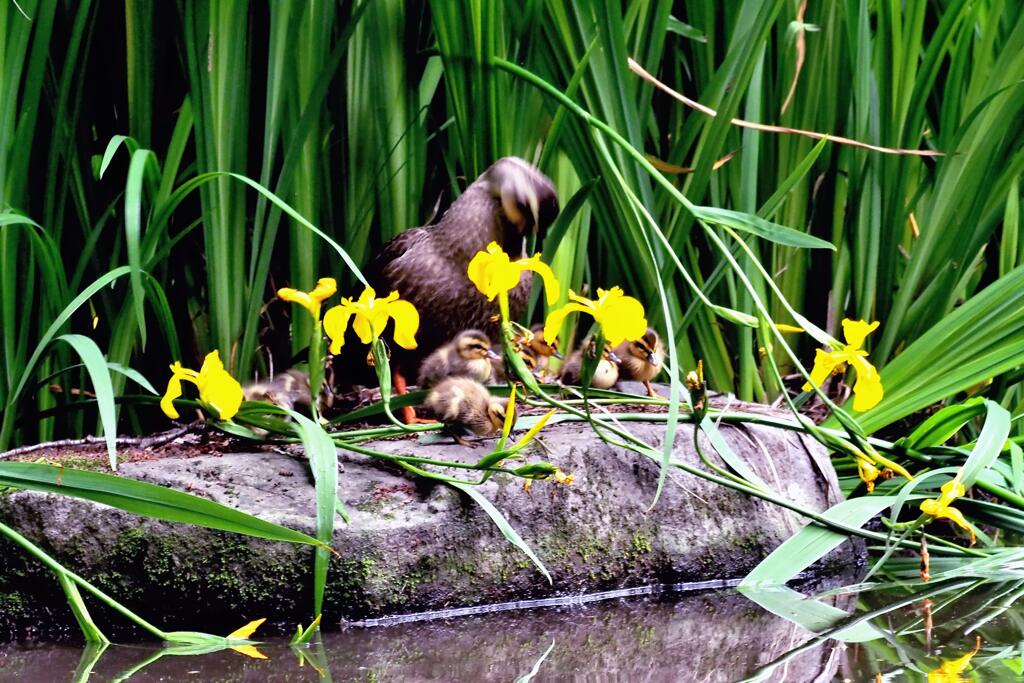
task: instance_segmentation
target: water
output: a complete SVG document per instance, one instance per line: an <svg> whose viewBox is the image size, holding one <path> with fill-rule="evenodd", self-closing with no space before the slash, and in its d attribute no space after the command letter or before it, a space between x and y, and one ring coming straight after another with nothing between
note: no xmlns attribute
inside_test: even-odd
<svg viewBox="0 0 1024 683"><path fill-rule="evenodd" d="M753 596L774 611L827 631L822 636L766 609L732 589L693 593L666 592L573 604L372 626L353 626L325 635L323 644L294 651L279 639L259 646L266 660L256 660L230 650L199 656L180 656L153 646L111 646L101 653L67 645L0 647L0 681L117 681L128 675L132 681L515 681L536 669L535 681L730 681L751 680L825 683L831 681L916 681L920 682L1021 681L1024 610L1014 603L1024 591L1024 581L987 582L963 581L912 589L891 588L857 594L835 592L812 604L789 591L769 591Z"/></svg>

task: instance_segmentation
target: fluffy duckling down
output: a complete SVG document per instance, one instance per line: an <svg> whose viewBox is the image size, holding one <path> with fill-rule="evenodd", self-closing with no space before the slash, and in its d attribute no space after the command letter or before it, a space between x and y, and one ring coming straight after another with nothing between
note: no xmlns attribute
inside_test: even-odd
<svg viewBox="0 0 1024 683"><path fill-rule="evenodd" d="M294 410L297 406L301 408L309 408L311 399L310 384L308 373L298 370L291 369L264 380L247 384L242 387L244 400L268 402L286 409Z"/></svg>
<svg viewBox="0 0 1024 683"><path fill-rule="evenodd" d="M479 382L486 382L490 380L494 370L492 362L501 359L499 355L492 350L490 338L480 330L465 330L457 335L452 341L440 347L426 358L419 369L418 385L425 388L433 387L446 378L459 376L468 377Z"/></svg>
<svg viewBox="0 0 1024 683"><path fill-rule="evenodd" d="M602 389L612 389L619 379L619 357L606 346L601 359L598 364L591 382L592 387ZM562 384L580 385L583 357L583 348L573 353L564 364L561 375ZM592 348L593 342L584 342L584 348Z"/></svg>
<svg viewBox="0 0 1024 683"><path fill-rule="evenodd" d="M648 328L643 337L634 341L624 341L613 350L619 359L619 380L632 380L644 383L650 396L658 397L650 383L662 370L664 363L664 345L657 332L652 328Z"/></svg>
<svg viewBox="0 0 1024 683"><path fill-rule="evenodd" d="M557 347L546 342L543 335L543 324L536 324L528 331L524 331L513 340L513 344L527 368L537 377L542 377L547 369L549 360L552 357L561 360L562 356L558 351ZM495 347L495 351L499 354L499 358L493 362L495 382L507 382L504 360L500 355L501 347Z"/></svg>
<svg viewBox="0 0 1024 683"><path fill-rule="evenodd" d="M470 377L447 377L439 382L428 395L425 404L439 421L444 424L444 433L451 435L460 445L470 445L465 436L470 435L486 436L500 432L506 415L507 400L492 397L484 385Z"/></svg>

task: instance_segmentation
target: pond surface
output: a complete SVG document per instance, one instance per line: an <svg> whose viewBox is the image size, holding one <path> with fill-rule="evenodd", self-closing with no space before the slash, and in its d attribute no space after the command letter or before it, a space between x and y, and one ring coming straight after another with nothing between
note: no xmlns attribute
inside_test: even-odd
<svg viewBox="0 0 1024 683"><path fill-rule="evenodd" d="M941 585L851 593L837 590L812 602L787 589L758 592L749 597L732 589L698 593L667 592L577 604L372 626L352 626L326 635L322 644L296 650L279 640L259 645L263 661L229 650L198 656L181 656L154 646L111 646L100 652L67 645L0 647L0 680L38 681L113 680L156 681L515 681L534 673L533 681L784 681L792 683L842 681L925 681L932 683L1023 680L1024 603L1014 604L1024 592L1024 581L987 582L963 581ZM789 620L815 626L820 635Z"/></svg>

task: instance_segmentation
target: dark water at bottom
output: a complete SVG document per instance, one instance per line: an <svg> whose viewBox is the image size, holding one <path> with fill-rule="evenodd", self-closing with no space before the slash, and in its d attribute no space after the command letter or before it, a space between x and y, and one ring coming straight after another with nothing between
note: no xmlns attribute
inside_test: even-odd
<svg viewBox="0 0 1024 683"><path fill-rule="evenodd" d="M371 627L351 627L325 634L322 644L295 650L275 640L258 647L268 659L256 660L231 650L188 657L153 646L110 646L100 654L70 645L0 646L0 681L361 681L515 681L535 671L532 681L782 681L800 683L840 681L928 681L1020 681L1024 616L1014 603L1024 590L1024 581L928 587L927 594L891 589L884 592L833 595L810 604L789 591L763 594L758 600L774 611L824 631L820 635L765 609L744 595L728 590L692 594L666 593L559 607L549 607Z"/></svg>

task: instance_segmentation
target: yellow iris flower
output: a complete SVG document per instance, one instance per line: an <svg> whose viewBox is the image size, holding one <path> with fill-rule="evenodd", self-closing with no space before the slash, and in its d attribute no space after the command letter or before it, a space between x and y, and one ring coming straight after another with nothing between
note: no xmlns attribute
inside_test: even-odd
<svg viewBox="0 0 1024 683"><path fill-rule="evenodd" d="M320 310L322 302L337 292L337 285L334 278L321 278L314 289L309 292L305 292L291 288L280 288L277 292L278 297L286 301L299 304L308 310L313 318L318 322L320 318Z"/></svg>
<svg viewBox="0 0 1024 683"><path fill-rule="evenodd" d="M548 304L552 305L557 301L560 294L560 285L551 268L540 260L540 254L512 261L509 256L497 243L492 241L485 250L477 252L468 265L467 274L471 282L492 302L498 296L503 316L508 316L508 293L518 285L523 272L531 271L541 275Z"/></svg>
<svg viewBox="0 0 1024 683"><path fill-rule="evenodd" d="M394 291L385 298L377 299L375 292L371 287L366 287L356 302L344 297L340 304L329 309L324 316L323 322L324 328L331 341L330 350L331 354L338 354L343 344L350 319L354 317L352 327L363 344L370 344L383 332L389 320L393 318L395 322L394 338L396 343L406 349L414 349L418 346L415 337L419 324L419 314L413 304L399 298L398 292Z"/></svg>
<svg viewBox="0 0 1024 683"><path fill-rule="evenodd" d="M865 482L869 494L873 492L875 485L875 481L880 477L880 472L878 468L866 458L857 458L858 473L860 478Z"/></svg>
<svg viewBox="0 0 1024 683"><path fill-rule="evenodd" d="M954 660L944 661L935 669L928 673L927 679L928 683L964 683L967 679L962 676L970 664L971 659L980 651L981 643L980 638L977 638L975 648L961 657Z"/></svg>
<svg viewBox="0 0 1024 683"><path fill-rule="evenodd" d="M862 347L867 336L879 326L879 322L855 321L844 318L842 325L846 344L837 343L834 351L817 350L813 368L810 374L810 382L804 384L802 391L811 391L812 385L820 387L830 374L838 374L844 370L847 364L852 365L857 375L853 389L854 395L853 409L860 412L867 411L879 403L883 397L883 388L878 370L866 359L868 354Z"/></svg>
<svg viewBox="0 0 1024 683"><path fill-rule="evenodd" d="M170 367L172 375L168 382L167 389L160 402L160 406L164 413L173 420L180 416L172 404L174 400L182 395L181 381L189 381L198 387L200 400L214 408L221 420L229 420L237 413L243 398L241 385L225 370L218 351L214 350L207 355L199 372L185 368L177 361Z"/></svg>
<svg viewBox="0 0 1024 683"><path fill-rule="evenodd" d="M940 490L941 494L938 499L926 499L920 505L921 512L936 518L944 518L949 519L970 533L972 546L976 539L973 529L966 520L961 511L951 506L956 499L965 495L965 489L958 476L944 484Z"/></svg>
<svg viewBox="0 0 1024 683"><path fill-rule="evenodd" d="M601 327L606 340L612 347L616 347L625 340L634 341L643 337L648 327L643 306L637 299L625 295L620 287L616 286L609 290L597 289L598 299L592 301L584 297L577 295L570 290L569 295L570 302L550 313L545 323L544 337L547 342L553 344L566 316L574 311L590 314Z"/></svg>

